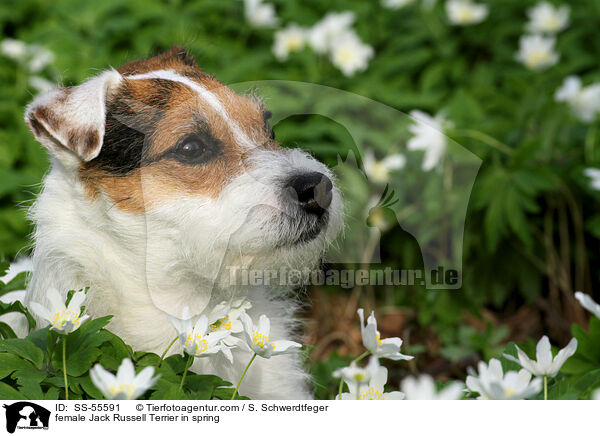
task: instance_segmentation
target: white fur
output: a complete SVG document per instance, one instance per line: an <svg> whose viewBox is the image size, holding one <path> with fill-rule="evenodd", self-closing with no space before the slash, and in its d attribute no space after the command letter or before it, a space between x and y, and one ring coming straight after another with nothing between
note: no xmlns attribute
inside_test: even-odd
<svg viewBox="0 0 600 436"><path fill-rule="evenodd" d="M322 256L327 245L337 236L342 224L342 204L338 191L334 189L328 224L317 238L301 245L285 245L298 236L298 213L281 199L284 180L295 174L307 171L321 171L333 180L332 173L325 166L300 150L269 151L257 148L248 151L248 168L228 184L216 199L185 194L177 195L168 202L149 207L143 215L124 212L103 194L93 202L87 195L74 170L59 159L52 159L52 168L44 181L44 188L30 213L35 225L34 271L26 298L26 304L32 301L46 303L46 290L53 287L63 292L89 286L87 309L92 316L115 315L108 327L136 349L161 353L175 336L175 331L167 319L167 314L179 316L184 306L190 306L193 314L206 313L221 301L245 294L253 306L249 313L256 320L261 313L271 318L273 339L291 339L297 323L295 315L297 301L290 290L261 287L250 289L230 284L227 265L265 269L287 266L297 268L314 266ZM274 398L289 399L311 397L306 376L296 355L284 355L268 359L256 359L240 389L241 393L256 399ZM234 365L230 366L221 356L196 359L192 369L199 373L212 373L232 382L238 379L250 355L241 351L234 351ZM142 169L141 186L151 188ZM170 352L181 353L181 347L177 344ZM233 130L237 126L225 111ZM150 189L145 197L152 198Z"/></svg>

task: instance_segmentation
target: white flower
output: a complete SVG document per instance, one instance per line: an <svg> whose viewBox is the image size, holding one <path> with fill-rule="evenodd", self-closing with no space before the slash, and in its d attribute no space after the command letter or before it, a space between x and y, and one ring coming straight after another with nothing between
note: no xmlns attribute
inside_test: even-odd
<svg viewBox="0 0 600 436"><path fill-rule="evenodd" d="M239 298L230 302L221 302L212 309L208 316L208 320L211 331L226 330L230 331L232 333L239 333L243 331L243 325L239 319L242 313L244 313L253 306L251 303L243 298Z"/></svg>
<svg viewBox="0 0 600 436"><path fill-rule="evenodd" d="M445 5L447 15L451 24L456 25L470 25L482 22L488 15L488 7L485 5L475 3L468 0L448 0Z"/></svg>
<svg viewBox="0 0 600 436"><path fill-rule="evenodd" d="M525 35L520 38L519 45L519 50L516 56L516 59L524 64L528 69L537 70L541 70L551 66L557 63L559 59L559 55L554 51L555 37L546 37L539 35Z"/></svg>
<svg viewBox="0 0 600 436"><path fill-rule="evenodd" d="M38 76L31 76L28 80L29 85L36 90L39 94L43 94L49 92L57 87L55 83L48 80L42 77Z"/></svg>
<svg viewBox="0 0 600 436"><path fill-rule="evenodd" d="M390 9L398 9L406 6L411 4L415 2L415 0L381 0L381 3L383 7Z"/></svg>
<svg viewBox="0 0 600 436"><path fill-rule="evenodd" d="M22 41L8 38L5 38L0 44L0 50L3 55L14 60L19 61L24 61L28 55L28 47L26 43Z"/></svg>
<svg viewBox="0 0 600 436"><path fill-rule="evenodd" d="M600 400L600 389L596 389L592 394L591 399L594 400Z"/></svg>
<svg viewBox="0 0 600 436"><path fill-rule="evenodd" d="M279 20L276 15L274 6L269 3L263 3L262 0L244 0L245 15L248 22L256 27L270 28L274 27L278 24Z"/></svg>
<svg viewBox="0 0 600 436"><path fill-rule="evenodd" d="M0 44L0 51L6 56L21 63L25 63L30 72L37 73L54 61L54 54L43 46L36 44L29 45L22 41L11 39L4 39Z"/></svg>
<svg viewBox="0 0 600 436"><path fill-rule="evenodd" d="M333 65L342 71L345 76L353 76L356 72L360 72L366 70L369 60L374 56L374 51L372 47L362 42L358 36L352 31L348 31L333 40L331 49L330 58Z"/></svg>
<svg viewBox="0 0 600 436"><path fill-rule="evenodd" d="M350 393L341 393L341 400L402 400L404 397L404 393L398 391L392 392L384 392L384 387L387 381L388 373L386 368L379 365L378 360L375 356L372 356L366 368L362 370L350 367L343 368L340 372L343 376ZM335 377L338 371L334 372ZM339 396L335 399L340 399Z"/></svg>
<svg viewBox="0 0 600 436"><path fill-rule="evenodd" d="M536 349L536 353L537 361L531 359L516 345L518 359L505 353L504 357L521 365L526 370L535 376L544 376L555 377L566 360L575 353L577 346L577 341L574 337L563 350L562 348L553 359L550 342L547 336L543 336L538 343Z"/></svg>
<svg viewBox="0 0 600 436"><path fill-rule="evenodd" d="M589 311L598 318L600 318L600 305L595 302L590 296L581 292L576 292L575 297L584 308Z"/></svg>
<svg viewBox="0 0 600 436"><path fill-rule="evenodd" d="M364 319L364 312L362 308L357 311L360 319L362 340L364 347L375 356L382 358L386 358L394 360L408 360L413 359L413 356L404 355L400 353L400 348L402 344L402 339L394 337L381 340L379 331L377 329L377 322L373 312L372 311L365 326Z"/></svg>
<svg viewBox="0 0 600 436"><path fill-rule="evenodd" d="M54 54L43 46L36 44L31 44L28 48L30 59L27 65L30 72L37 73L44 69L47 65L51 64L54 60Z"/></svg>
<svg viewBox="0 0 600 436"><path fill-rule="evenodd" d="M443 132L443 126L449 123L444 118L443 112L438 113L435 118L419 110L412 110L409 115L416 120L408 129L413 135L407 143L408 150L424 150L425 154L422 164L422 170L428 171L437 166L442 158L444 154L447 144L446 137Z"/></svg>
<svg viewBox="0 0 600 436"><path fill-rule="evenodd" d="M558 7L556 7L547 2L539 2L534 8L530 8L527 12L530 21L527 24L527 29L533 33L556 33L565 29L569 23L569 16L570 8L565 5Z"/></svg>
<svg viewBox="0 0 600 436"><path fill-rule="evenodd" d="M412 377L408 377L402 381L401 386L402 391L404 392L407 400L459 400L463 395L463 383L457 382L453 382L443 388L441 391L437 392L434 380L429 374L422 374L418 378Z"/></svg>
<svg viewBox="0 0 600 436"><path fill-rule="evenodd" d="M112 400L127 400L136 399L145 393L146 390L153 386L160 376L153 377L154 371L154 367L149 366L145 368L136 376L135 369L132 362L129 358L124 358L118 370L116 376L104 369L100 364L96 364L90 371L90 377L95 386L100 390L107 399Z"/></svg>
<svg viewBox="0 0 600 436"><path fill-rule="evenodd" d="M558 102L566 102L570 105L571 109L577 118L584 122L592 122L598 113L600 113L600 84L594 84L586 87L582 87L580 78L576 76L570 76L564 79L563 85L556 91L554 98Z"/></svg>
<svg viewBox="0 0 600 436"><path fill-rule="evenodd" d="M590 184L592 188L596 190L600 190L600 169L594 168L588 168L584 170L584 175L592 179ZM577 299L577 294L581 294L583 296L581 292L574 293ZM583 306L583 303L580 299L580 301Z"/></svg>
<svg viewBox="0 0 600 436"><path fill-rule="evenodd" d="M478 366L479 376L471 375L467 376L466 381L467 388L472 392L480 393L479 399L504 400L512 400L527 399L541 391L542 385L542 378L536 378L531 380L532 375L527 370L523 369L518 372L510 371L504 375L500 361L496 359L490 359L489 366L484 362L479 362Z"/></svg>
<svg viewBox="0 0 600 436"><path fill-rule="evenodd" d="M258 327L255 327L252 320L248 314L242 313L240 316L244 329L244 333L246 344L251 351L264 358L269 358L277 355L297 352L302 345L293 341L283 340L273 341L270 337L270 319L264 315L260 315Z"/></svg>
<svg viewBox="0 0 600 436"><path fill-rule="evenodd" d="M230 362L234 361L229 347L222 341L232 333L228 330L219 330L208 333L209 328L209 324L207 316L202 314L194 324L189 312L189 308L187 306L182 310L182 319L171 316L167 317L176 330L178 337L184 348L185 352L192 356L199 357L206 357L217 353L222 352Z"/></svg>
<svg viewBox="0 0 600 436"><path fill-rule="evenodd" d="M364 368L357 366L356 362L351 362L350 366L340 368L333 372L333 377L338 378L343 378L344 382L349 386L354 385L354 386L367 385L371 379L372 373L370 370L372 368L368 366Z"/></svg>
<svg viewBox="0 0 600 436"><path fill-rule="evenodd" d="M65 306L64 299L55 288L50 288L47 293L49 305L50 306L46 307L36 302L31 302L30 306L33 312L39 317L49 322L52 330L54 330L61 334L67 334L77 329L90 316L86 315L80 316L81 312L81 307L86 297L84 291L78 291L73 294L68 306Z"/></svg>
<svg viewBox="0 0 600 436"><path fill-rule="evenodd" d="M363 161L365 172L370 180L376 182L385 183L389 181L390 177L390 171L401 169L405 166L406 158L401 154L395 154L389 155L380 161L375 159L373 152L371 150L367 150Z"/></svg>
<svg viewBox="0 0 600 436"><path fill-rule="evenodd" d="M332 47L333 42L349 31L355 19L354 13L349 11L337 13L329 13L312 27L308 32L308 40L309 44L314 51L320 54L326 54Z"/></svg>
<svg viewBox="0 0 600 436"><path fill-rule="evenodd" d="M306 30L293 23L284 28L275 32L273 49L273 52L279 61L285 61L292 52L300 51L304 47L306 39Z"/></svg>

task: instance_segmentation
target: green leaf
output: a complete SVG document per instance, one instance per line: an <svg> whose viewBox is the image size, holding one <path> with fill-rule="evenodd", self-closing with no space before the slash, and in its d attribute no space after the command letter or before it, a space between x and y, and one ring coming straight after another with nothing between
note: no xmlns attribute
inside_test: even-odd
<svg viewBox="0 0 600 436"><path fill-rule="evenodd" d="M93 383L89 375L87 375L79 378L78 380L82 388L90 399L103 399L104 397L102 393Z"/></svg>
<svg viewBox="0 0 600 436"><path fill-rule="evenodd" d="M150 397L151 400L180 400L189 399L189 397L183 392L179 390L179 383L169 381L161 377L153 388L154 390Z"/></svg>
<svg viewBox="0 0 600 436"><path fill-rule="evenodd" d="M44 394L41 388L39 383L34 380L22 380L20 388L19 386L19 391L29 399L34 400L40 400L44 399Z"/></svg>
<svg viewBox="0 0 600 436"><path fill-rule="evenodd" d="M0 341L0 352L6 352L14 354L28 360L32 363L39 369L41 369L43 363L44 355L43 351L34 344L33 342L26 338L22 339L14 338L16 339L7 339L3 341Z"/></svg>
<svg viewBox="0 0 600 436"><path fill-rule="evenodd" d="M18 369L36 369L32 364L16 355L8 353L0 353L0 379L3 379Z"/></svg>
<svg viewBox="0 0 600 436"><path fill-rule="evenodd" d="M50 387L46 392L44 395L44 400L58 400L59 398L59 393L60 393L58 389L54 387Z"/></svg>
<svg viewBox="0 0 600 436"><path fill-rule="evenodd" d="M0 302L0 315L8 313L11 313L15 312L23 314L27 319L30 330L35 327L36 323L34 319L26 308L22 304L19 300L11 303L6 303Z"/></svg>
<svg viewBox="0 0 600 436"><path fill-rule="evenodd" d="M27 400L28 398L22 393L16 390L12 387L6 384L7 383L0 382L0 400Z"/></svg>
<svg viewBox="0 0 600 436"><path fill-rule="evenodd" d="M3 322L0 322L0 336L5 339L12 338L16 338L17 336L11 327L7 324Z"/></svg>

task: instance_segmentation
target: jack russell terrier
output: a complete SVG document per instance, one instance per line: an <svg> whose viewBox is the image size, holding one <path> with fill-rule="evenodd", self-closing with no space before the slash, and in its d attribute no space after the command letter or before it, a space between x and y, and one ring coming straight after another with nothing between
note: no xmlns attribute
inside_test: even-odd
<svg viewBox="0 0 600 436"><path fill-rule="evenodd" d="M255 320L263 313L271 319L273 338L290 339L299 320L294 316L298 300L292 291L271 286L247 287L231 282L229 269L314 268L342 228L343 205L329 169L301 150L280 148L267 121L270 115L258 97L237 94L203 70L181 48L174 47L166 53L104 72L80 85L58 89L35 99L26 109L25 120L36 138L51 154L51 169L44 180L43 189L30 213L35 224L33 272L24 302L48 303L47 289L55 288L66 296L68 290L89 287L86 302L87 312L94 317L114 315L108 327L135 349L161 354L177 334L167 316L180 316L184 307L189 306L192 315L208 314L217 304L244 296L253 306L247 312ZM298 355L283 355L270 359L256 359L239 391L253 399L287 399L310 398L311 393ZM235 348L233 366L220 354L196 360L191 369L199 374L214 374L235 384L250 356ZM183 352L179 343L170 352Z"/></svg>

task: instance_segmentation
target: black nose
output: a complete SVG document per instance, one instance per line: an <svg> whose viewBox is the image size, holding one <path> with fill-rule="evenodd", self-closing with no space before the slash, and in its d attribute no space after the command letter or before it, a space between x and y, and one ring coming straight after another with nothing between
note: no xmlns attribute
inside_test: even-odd
<svg viewBox="0 0 600 436"><path fill-rule="evenodd" d="M292 194L299 204L306 212L321 216L326 210L331 203L332 199L332 183L330 179L322 173L315 172L305 173L294 176L289 182L288 187L292 188Z"/></svg>

